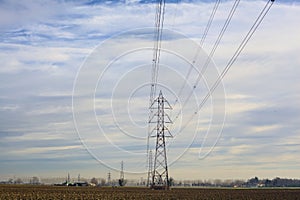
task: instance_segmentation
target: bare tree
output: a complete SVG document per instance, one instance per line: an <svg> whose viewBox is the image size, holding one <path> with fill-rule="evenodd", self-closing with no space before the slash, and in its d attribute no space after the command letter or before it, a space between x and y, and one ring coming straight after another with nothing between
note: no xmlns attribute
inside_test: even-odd
<svg viewBox="0 0 300 200"><path fill-rule="evenodd" d="M21 178L17 178L14 182L16 184L22 184L23 182Z"/></svg>
<svg viewBox="0 0 300 200"><path fill-rule="evenodd" d="M30 183L36 185L40 184L39 178L35 176L31 178L33 179L30 180Z"/></svg>
<svg viewBox="0 0 300 200"><path fill-rule="evenodd" d="M107 185L106 184L106 180L102 178L100 181L100 185L103 186Z"/></svg>
<svg viewBox="0 0 300 200"><path fill-rule="evenodd" d="M90 182L91 184L98 185L98 180L94 177L93 177Z"/></svg>

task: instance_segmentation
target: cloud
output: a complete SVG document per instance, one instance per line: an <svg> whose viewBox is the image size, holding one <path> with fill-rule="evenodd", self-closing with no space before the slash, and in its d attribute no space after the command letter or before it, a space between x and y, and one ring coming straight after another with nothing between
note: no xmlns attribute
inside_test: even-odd
<svg viewBox="0 0 300 200"><path fill-rule="evenodd" d="M28 0L23 2L17 1L1 1L1 20L0 22L1 26L9 26L7 27L16 26L25 26L32 22L39 23L48 20L65 12L68 9L64 5L59 3L59 1L53 1L45 3L46 2L39 2Z"/></svg>
<svg viewBox="0 0 300 200"><path fill-rule="evenodd" d="M2 173L11 174L10 167L26 165L28 169L13 167L16 174L33 173L27 162L35 163L46 159L45 171L55 171L64 170L80 160L91 164L91 170L98 167L95 161L83 148L74 127L72 112L72 95L73 85L76 74L88 56L96 56L89 64L95 64L94 71L84 74L84 84L77 96L81 99L75 111L79 113L82 124L83 138L97 155L117 169L121 160L126 160L127 170L145 169L145 143L121 132L113 120L111 107L115 108L116 120L123 129L135 136L144 136L148 133L145 127L148 112L141 109L147 109L149 102L149 86L136 88L143 83L149 82L153 42L150 34L138 28L150 27L154 26L155 4L144 1L119 1L115 3L98 1L63 1L39 2L29 1L0 1L0 58L1 62L0 73L1 84L0 89L0 120L3 122L0 127L1 149L0 159ZM209 100L184 131L168 142L170 161L177 161L170 167L174 177L184 178L182 172L188 170L192 173L191 178L199 177L228 178L237 176L235 171L241 171L238 176L245 178L256 175L275 176L287 175L294 176L283 171L299 164L297 160L299 124L299 80L298 76L299 72L299 5L294 1L276 3L241 55L223 80L226 93L217 93L214 99ZM165 28L178 31L195 41L199 41L201 37L213 5L212 1L184 1L177 4L173 1L166 4ZM161 62L169 66L161 67L159 81L173 90L163 92L173 104L189 65L173 52L179 49L192 60L195 48L191 49L185 42L178 42L182 37L165 33L164 47L174 51L162 52ZM241 3L235 16L213 58L213 64L221 71L266 2L260 1ZM181 123L185 124L193 114L197 105L207 92L207 86L212 84L217 75L210 68L205 75L207 82L201 81L192 99L185 109ZM204 44L202 56L209 52L232 5L233 1L223 1L217 13L215 21ZM118 51L135 47L135 42L148 50L131 52L114 61L97 87L93 84L99 75L99 69L113 58ZM226 98L226 123L219 141L206 159L199 160L199 150L209 152L216 141L220 128L223 109L222 104ZM182 96L187 96L193 86L197 73L195 68ZM139 154L138 159L119 150L106 141L108 139L125 151ZM104 49L101 55L97 54L97 49L108 40L111 46ZM97 117L107 134L107 138L99 134ZM72 161L69 166L61 165L53 166L64 158ZM178 161L176 156L184 151L188 146L188 150ZM134 29L130 34L123 34L124 38L117 37L125 31ZM174 133L178 130L179 122L173 125ZM105 176L107 170L103 167L101 175ZM198 173L200 167L207 175ZM132 100L128 101L128 93L132 94ZM91 99L95 90L95 103ZM175 107L174 115L180 109ZM111 95L115 99L111 105ZM180 103L184 103L184 98L180 98ZM219 119L211 123L212 118ZM98 60L101 56L106 59Z"/></svg>

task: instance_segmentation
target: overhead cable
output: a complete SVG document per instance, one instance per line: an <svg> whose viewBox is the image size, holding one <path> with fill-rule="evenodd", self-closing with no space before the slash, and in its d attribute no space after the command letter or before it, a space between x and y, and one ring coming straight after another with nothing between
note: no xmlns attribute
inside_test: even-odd
<svg viewBox="0 0 300 200"><path fill-rule="evenodd" d="M176 98L175 102L173 106L173 107L178 103L178 99L181 96L184 89L187 84L187 80L188 80L191 74L192 68L193 70L194 64L195 64L203 45L207 35L209 31L211 26L214 19L214 17L219 6L220 2L220 0L216 0L212 11L205 29L198 47L196 51L195 55L189 68L184 80L184 82L180 88L180 89L177 96L179 97L177 98Z"/></svg>
<svg viewBox="0 0 300 200"><path fill-rule="evenodd" d="M193 94L196 88L208 66L209 65L214 54L216 50L219 45L222 38L227 28L230 23L235 12L239 4L240 0L236 0L233 5L225 22L219 34L217 39L214 44L213 48L211 49L210 53L201 69L200 73L199 73L195 82L192 89L185 99L181 108L182 109L185 107ZM174 122L178 118L181 112L180 110L175 117ZM191 66L190 71L192 70L192 67ZM186 79L185 81L187 81Z"/></svg>
<svg viewBox="0 0 300 200"><path fill-rule="evenodd" d="M222 80L227 73L247 44L267 14L272 6L275 0L268 0L268 1L250 29L233 55L222 72L208 92L199 105L197 109L184 126L182 126L179 132L183 131L187 126L190 122L194 116L196 114L200 111L206 102L215 90Z"/></svg>

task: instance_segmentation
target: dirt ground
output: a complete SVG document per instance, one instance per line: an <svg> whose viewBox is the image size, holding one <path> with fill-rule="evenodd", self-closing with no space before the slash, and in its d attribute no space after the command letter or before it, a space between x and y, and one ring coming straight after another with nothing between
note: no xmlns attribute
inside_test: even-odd
<svg viewBox="0 0 300 200"><path fill-rule="evenodd" d="M223 200L231 199L235 200L239 199L244 200L254 200L258 199L279 200L300 199L300 189L290 189L286 188L272 189L254 189L212 188L172 188L168 191L164 191L152 190L147 188L127 187L120 187L116 188L108 187L75 187L53 186L41 186L19 185L0 185L0 199L12 199L16 200L27 199L50 199L54 200L71 199L99 199L104 200L109 199L116 199L121 200L126 199L140 199L144 200L161 199L188 199L211 200Z"/></svg>

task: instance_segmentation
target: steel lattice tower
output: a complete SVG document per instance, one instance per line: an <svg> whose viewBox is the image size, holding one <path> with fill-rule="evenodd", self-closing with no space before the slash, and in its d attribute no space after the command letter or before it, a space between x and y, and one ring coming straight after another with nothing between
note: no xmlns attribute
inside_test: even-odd
<svg viewBox="0 0 300 200"><path fill-rule="evenodd" d="M122 160L121 164L120 177L119 182L119 186L124 186L125 185L124 172L124 163Z"/></svg>
<svg viewBox="0 0 300 200"><path fill-rule="evenodd" d="M156 138L156 144L154 162L153 170L152 175L152 179L151 188L156 189L169 189L170 183L169 185L168 169L166 149L165 138L168 137L172 137L171 133L165 125L167 123L172 123L169 117L165 112L165 109L172 109L172 108L168 102L163 96L161 90L158 97L154 102L153 102L150 108L152 109L156 109L157 111L153 116L150 121L150 123L156 123L156 127L155 127L152 132L156 134L151 136Z"/></svg>
<svg viewBox="0 0 300 200"><path fill-rule="evenodd" d="M148 174L147 183L147 187L150 187L148 186L153 185L151 184L152 180L152 171L153 163L152 150L149 150L148 161Z"/></svg>
<svg viewBox="0 0 300 200"><path fill-rule="evenodd" d="M120 175L120 179L124 179L124 163L125 162L121 161L121 168Z"/></svg>

